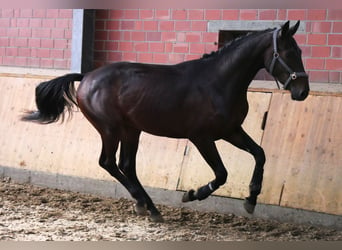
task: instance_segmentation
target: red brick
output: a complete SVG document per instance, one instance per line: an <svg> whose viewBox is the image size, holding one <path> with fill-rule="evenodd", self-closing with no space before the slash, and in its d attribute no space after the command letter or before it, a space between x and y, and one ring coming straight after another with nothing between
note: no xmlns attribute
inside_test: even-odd
<svg viewBox="0 0 342 250"><path fill-rule="evenodd" d="M311 50L312 52L312 47L314 46L302 46L300 47L302 51L302 55L303 59L305 57L311 57L312 55Z"/></svg>
<svg viewBox="0 0 342 250"><path fill-rule="evenodd" d="M218 48L217 45L213 44L206 44L205 47L205 52L203 53L211 53L213 51L217 51Z"/></svg>
<svg viewBox="0 0 342 250"><path fill-rule="evenodd" d="M172 52L173 48L173 43L165 43L165 52L168 53Z"/></svg>
<svg viewBox="0 0 342 250"><path fill-rule="evenodd" d="M133 51L133 42L119 42L119 50L124 51L131 51L129 52Z"/></svg>
<svg viewBox="0 0 342 250"><path fill-rule="evenodd" d="M61 28L69 28L69 19L56 19L56 27Z"/></svg>
<svg viewBox="0 0 342 250"><path fill-rule="evenodd" d="M18 18L17 21L16 26L19 27L29 27L30 21L28 18Z"/></svg>
<svg viewBox="0 0 342 250"><path fill-rule="evenodd" d="M328 35L328 44L331 45L342 45L342 34L332 34Z"/></svg>
<svg viewBox="0 0 342 250"><path fill-rule="evenodd" d="M329 70L336 70L341 71L342 69L342 59L327 59L326 62L326 69Z"/></svg>
<svg viewBox="0 0 342 250"><path fill-rule="evenodd" d="M111 19L115 19L120 20L124 18L124 10L121 10L118 9L114 10L110 10L109 14L109 18Z"/></svg>
<svg viewBox="0 0 342 250"><path fill-rule="evenodd" d="M8 31L7 33L8 29L6 28L2 28L0 25L0 37L7 37L8 35Z"/></svg>
<svg viewBox="0 0 342 250"><path fill-rule="evenodd" d="M331 29L331 22L312 22L311 25L311 32L316 33L330 33Z"/></svg>
<svg viewBox="0 0 342 250"><path fill-rule="evenodd" d="M112 31L110 32L109 33L109 40L121 40L121 36L122 32L118 31Z"/></svg>
<svg viewBox="0 0 342 250"><path fill-rule="evenodd" d="M177 41L180 42L185 42L186 40L186 33L184 32L179 32L175 35L177 36Z"/></svg>
<svg viewBox="0 0 342 250"><path fill-rule="evenodd" d="M177 37L176 32L162 32L162 41L166 41L164 42L171 41L176 41L177 39Z"/></svg>
<svg viewBox="0 0 342 250"><path fill-rule="evenodd" d="M328 82L329 80L329 72L325 71L309 71L309 78L310 82Z"/></svg>
<svg viewBox="0 0 342 250"><path fill-rule="evenodd" d="M94 55L95 60L99 60L103 61L107 60L107 55L111 53L112 52L107 53L109 52L98 51L96 51L95 50Z"/></svg>
<svg viewBox="0 0 342 250"><path fill-rule="evenodd" d="M133 31L131 34L131 40L134 41L145 41L145 32L135 31L137 32Z"/></svg>
<svg viewBox="0 0 342 250"><path fill-rule="evenodd" d="M151 42L149 45L149 50L152 52L164 52L165 47L164 42Z"/></svg>
<svg viewBox="0 0 342 250"><path fill-rule="evenodd" d="M184 60L186 61L195 60L200 58L200 56L195 54L186 54Z"/></svg>
<svg viewBox="0 0 342 250"><path fill-rule="evenodd" d="M342 58L342 47L333 47L332 50L332 57L337 58Z"/></svg>
<svg viewBox="0 0 342 250"><path fill-rule="evenodd" d="M3 18L1 19L0 20L0 27L10 27L10 20L12 19L7 18Z"/></svg>
<svg viewBox="0 0 342 250"><path fill-rule="evenodd" d="M57 49L64 49L68 48L68 40L66 39L55 39L54 42L54 48Z"/></svg>
<svg viewBox="0 0 342 250"><path fill-rule="evenodd" d="M64 31L64 38L67 39L72 39L72 30L70 29L68 29Z"/></svg>
<svg viewBox="0 0 342 250"><path fill-rule="evenodd" d="M159 30L162 31L173 31L174 29L174 21L160 21L159 24Z"/></svg>
<svg viewBox="0 0 342 250"><path fill-rule="evenodd" d="M257 18L257 10L251 10L243 9L241 10L240 11L240 20L256 20Z"/></svg>
<svg viewBox="0 0 342 250"><path fill-rule="evenodd" d="M175 30L178 31L190 31L191 29L191 22L189 21L175 21Z"/></svg>
<svg viewBox="0 0 342 250"><path fill-rule="evenodd" d="M109 17L109 11L107 10L101 9L97 9L96 12L96 20L103 19L108 19Z"/></svg>
<svg viewBox="0 0 342 250"><path fill-rule="evenodd" d="M64 58L64 54L63 50L52 49L50 53L51 57L51 58L58 59L62 59Z"/></svg>
<svg viewBox="0 0 342 250"><path fill-rule="evenodd" d="M28 28L22 28L20 29L19 30L19 37L31 37L32 33L32 29Z"/></svg>
<svg viewBox="0 0 342 250"><path fill-rule="evenodd" d="M37 38L32 38L28 39L28 46L32 48L39 48L41 45L41 39Z"/></svg>
<svg viewBox="0 0 342 250"><path fill-rule="evenodd" d="M207 31L207 26L208 22L206 21L192 21L191 24L191 31Z"/></svg>
<svg viewBox="0 0 342 250"><path fill-rule="evenodd" d="M47 9L46 12L46 17L49 18L58 18L59 16L59 10L57 9Z"/></svg>
<svg viewBox="0 0 342 250"><path fill-rule="evenodd" d="M154 15L154 10L150 9L148 9L144 10L140 9L140 19L153 19Z"/></svg>
<svg viewBox="0 0 342 250"><path fill-rule="evenodd" d="M18 48L13 48L9 47L11 48L6 48L5 53L6 56L18 56Z"/></svg>
<svg viewBox="0 0 342 250"><path fill-rule="evenodd" d="M205 9L205 14L204 19L207 20L220 20L221 18L222 11L218 9L207 9L206 11Z"/></svg>
<svg viewBox="0 0 342 250"><path fill-rule="evenodd" d="M153 63L161 64L165 64L168 63L168 54L160 53L153 53Z"/></svg>
<svg viewBox="0 0 342 250"><path fill-rule="evenodd" d="M110 32L106 31L95 31L95 40L107 40L108 38L108 33Z"/></svg>
<svg viewBox="0 0 342 250"><path fill-rule="evenodd" d="M157 31L158 29L158 21L145 21L143 22L144 30Z"/></svg>
<svg viewBox="0 0 342 250"><path fill-rule="evenodd" d="M222 19L225 20L238 20L239 18L240 11L238 10L223 10L222 15Z"/></svg>
<svg viewBox="0 0 342 250"><path fill-rule="evenodd" d="M33 17L36 18L45 18L46 16L46 9L33 9Z"/></svg>
<svg viewBox="0 0 342 250"><path fill-rule="evenodd" d="M313 46L311 50L311 56L314 57L329 57L331 52L331 47L323 46Z"/></svg>
<svg viewBox="0 0 342 250"><path fill-rule="evenodd" d="M342 33L342 22L334 22L333 25L333 32L336 33Z"/></svg>
<svg viewBox="0 0 342 250"><path fill-rule="evenodd" d="M218 33L214 32L216 33L204 33L203 36L203 42L211 43L218 42Z"/></svg>
<svg viewBox="0 0 342 250"><path fill-rule="evenodd" d="M18 56L29 57L31 56L31 49L29 48L18 48Z"/></svg>
<svg viewBox="0 0 342 250"><path fill-rule="evenodd" d="M122 54L124 53L118 52L109 52L108 55L108 59L110 62L121 61L122 61Z"/></svg>
<svg viewBox="0 0 342 250"><path fill-rule="evenodd" d="M199 54L203 54L205 51L205 44L201 44L193 43L194 44L190 44L190 53Z"/></svg>
<svg viewBox="0 0 342 250"><path fill-rule="evenodd" d="M54 60L53 63L53 68L58 69L65 69L69 66L66 65L68 65L66 60Z"/></svg>
<svg viewBox="0 0 342 250"><path fill-rule="evenodd" d="M9 38L5 37L0 37L0 47L8 47L9 45Z"/></svg>
<svg viewBox="0 0 342 250"><path fill-rule="evenodd" d="M124 32L120 32L122 33L122 37L123 39L122 40L126 41L130 41L131 40L131 36L132 32L130 31L122 31Z"/></svg>
<svg viewBox="0 0 342 250"><path fill-rule="evenodd" d="M173 52L178 53L188 53L189 49L189 47L188 43L175 43L173 46Z"/></svg>
<svg viewBox="0 0 342 250"><path fill-rule="evenodd" d="M336 72L332 71L333 72L329 72L329 82L332 83L339 83L340 81L340 72Z"/></svg>
<svg viewBox="0 0 342 250"><path fill-rule="evenodd" d="M31 18L33 15L33 10L31 9L20 9L20 17L24 17Z"/></svg>
<svg viewBox="0 0 342 250"><path fill-rule="evenodd" d="M2 19L3 18L10 18L14 17L14 10L12 9L0 9Z"/></svg>
<svg viewBox="0 0 342 250"><path fill-rule="evenodd" d="M116 41L108 41L104 42L104 50L111 51L115 51L119 49L119 43Z"/></svg>
<svg viewBox="0 0 342 250"><path fill-rule="evenodd" d="M324 67L324 59L311 58L307 58L305 61L305 68L309 70L313 69L318 70L322 69L323 71Z"/></svg>
<svg viewBox="0 0 342 250"><path fill-rule="evenodd" d="M63 29L52 29L51 32L51 38L65 38L65 30Z"/></svg>
<svg viewBox="0 0 342 250"><path fill-rule="evenodd" d="M112 21L114 20L108 20L110 21L106 21L106 29L111 30L118 30L120 27L120 21L116 20Z"/></svg>
<svg viewBox="0 0 342 250"><path fill-rule="evenodd" d="M32 32L32 37L37 38L49 38L51 34L51 29L43 28L39 29L33 29Z"/></svg>
<svg viewBox="0 0 342 250"><path fill-rule="evenodd" d="M28 58L27 59L27 66L32 67L38 67L36 68L40 67L40 58L34 58L30 57Z"/></svg>
<svg viewBox="0 0 342 250"><path fill-rule="evenodd" d="M136 42L138 43L134 43L134 51L141 52L148 52L149 48L149 44L146 42Z"/></svg>
<svg viewBox="0 0 342 250"><path fill-rule="evenodd" d="M278 9L278 15L277 13L278 18L276 19L281 20L287 20L287 10L285 9Z"/></svg>
<svg viewBox="0 0 342 250"><path fill-rule="evenodd" d="M146 35L146 40L149 41L161 41L161 34L163 33L159 32L147 32Z"/></svg>
<svg viewBox="0 0 342 250"><path fill-rule="evenodd" d="M186 33L186 36L185 41L188 42L200 42L201 40L201 33L199 32L188 32L190 33Z"/></svg>
<svg viewBox="0 0 342 250"><path fill-rule="evenodd" d="M189 10L188 13L188 19L191 20L203 20L204 16L204 10Z"/></svg>
<svg viewBox="0 0 342 250"><path fill-rule="evenodd" d="M15 66L21 66L19 67L26 66L27 66L27 58L25 57L15 57Z"/></svg>
<svg viewBox="0 0 342 250"><path fill-rule="evenodd" d="M73 14L73 11L70 9L59 9L59 18L72 18Z"/></svg>
<svg viewBox="0 0 342 250"><path fill-rule="evenodd" d="M327 41L327 36L324 34L308 34L308 44L311 45L326 45Z"/></svg>
<svg viewBox="0 0 342 250"><path fill-rule="evenodd" d="M3 63L4 65L8 65L10 66L15 65L15 57L11 56L4 56L3 59Z"/></svg>
<svg viewBox="0 0 342 250"><path fill-rule="evenodd" d="M175 9L177 10L172 10L172 19L175 20L186 20L187 18L187 10L179 10Z"/></svg>
<svg viewBox="0 0 342 250"><path fill-rule="evenodd" d="M259 13L259 19L262 20L275 20L277 15L277 10L273 9L269 9L271 10L260 10Z"/></svg>
<svg viewBox="0 0 342 250"><path fill-rule="evenodd" d="M104 50L105 41L94 41L94 49L95 51L100 50Z"/></svg>
<svg viewBox="0 0 342 250"><path fill-rule="evenodd" d="M34 18L36 19L30 19L29 18L30 22L29 26L33 28L38 28L42 27L42 19L38 18Z"/></svg>
<svg viewBox="0 0 342 250"><path fill-rule="evenodd" d="M135 28L135 21L121 21L120 26L121 29L124 30L134 30Z"/></svg>
<svg viewBox="0 0 342 250"><path fill-rule="evenodd" d="M103 20L96 20L95 23L95 29L97 30L101 30L105 29L105 24L107 23Z"/></svg>
<svg viewBox="0 0 342 250"><path fill-rule="evenodd" d="M170 15L169 10L156 9L155 11L155 15L156 19L170 19Z"/></svg>
<svg viewBox="0 0 342 250"><path fill-rule="evenodd" d="M124 19L139 19L139 10L124 10Z"/></svg>
<svg viewBox="0 0 342 250"><path fill-rule="evenodd" d="M342 20L342 9L329 9L328 12L328 20L334 20L338 21Z"/></svg>
<svg viewBox="0 0 342 250"><path fill-rule="evenodd" d="M287 19L292 20L305 20L306 18L306 10L302 9L289 9L287 15Z"/></svg>
<svg viewBox="0 0 342 250"><path fill-rule="evenodd" d="M18 37L19 35L19 29L17 28L8 28L7 31L7 36L10 37Z"/></svg>
<svg viewBox="0 0 342 250"><path fill-rule="evenodd" d="M137 60L137 53L133 52L125 52L121 54L123 55L122 56L121 60L123 61L127 61L136 62Z"/></svg>
<svg viewBox="0 0 342 250"><path fill-rule="evenodd" d="M298 45L306 45L306 34L302 34L298 33L294 35L294 37Z"/></svg>
<svg viewBox="0 0 342 250"><path fill-rule="evenodd" d="M28 39L26 38L20 38L16 37L18 38L12 38L11 41L11 46L20 47L27 47L28 45Z"/></svg>
<svg viewBox="0 0 342 250"><path fill-rule="evenodd" d="M146 63L152 63L153 61L153 54L151 53L138 53L137 61L139 62Z"/></svg>
<svg viewBox="0 0 342 250"><path fill-rule="evenodd" d="M180 63L184 61L184 54L182 53L178 53L180 54L176 53L176 54L172 53L170 54L169 55L168 61L171 65L172 64Z"/></svg>
<svg viewBox="0 0 342 250"><path fill-rule="evenodd" d="M328 12L324 9L316 10L318 9L308 9L307 19L310 20L326 20L326 12Z"/></svg>
<svg viewBox="0 0 342 250"><path fill-rule="evenodd" d="M45 28L55 28L56 26L56 24L55 19L43 19L42 22L42 27ZM60 26L59 28L61 28Z"/></svg>

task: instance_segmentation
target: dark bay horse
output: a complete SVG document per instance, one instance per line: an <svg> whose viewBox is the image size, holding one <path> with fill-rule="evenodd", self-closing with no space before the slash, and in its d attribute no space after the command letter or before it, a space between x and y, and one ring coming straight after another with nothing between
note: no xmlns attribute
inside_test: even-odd
<svg viewBox="0 0 342 250"><path fill-rule="evenodd" d="M84 115L100 134L102 141L102 150L98 164L105 169L123 185L137 201L135 208L137 214L144 214L149 210L152 221L163 221L161 215L139 181L136 174L136 156L141 130L155 135L176 138L188 138L197 148L215 174L215 179L195 191L191 190L184 194L183 202L205 199L227 181L228 175L214 142L219 139L223 139L237 147L250 153L254 156L256 164L249 187L250 193L245 201L244 206L248 213L253 213L262 184L265 155L263 149L251 139L241 126L248 112L247 91L249 84L260 69L264 68L291 93L292 100L303 100L308 96L309 90L308 77L304 70L300 50L293 36L299 27L299 21L292 28L287 21L282 27L254 32L236 39L217 51L196 60L188 61L174 65L158 65L124 62L119 62L104 66L86 74L70 74L39 84L36 88L36 102L38 111L30 112L23 116L23 120L40 122L44 124L54 122L64 115L65 110L71 111L74 104L78 106ZM120 142L120 155L118 164L115 155ZM73 81L81 81L76 93Z"/></svg>

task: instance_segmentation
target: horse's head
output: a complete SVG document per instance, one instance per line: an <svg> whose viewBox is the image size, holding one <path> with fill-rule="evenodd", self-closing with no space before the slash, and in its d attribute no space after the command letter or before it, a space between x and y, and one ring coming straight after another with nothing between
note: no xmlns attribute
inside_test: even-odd
<svg viewBox="0 0 342 250"><path fill-rule="evenodd" d="M303 100L309 95L309 85L308 76L305 72L301 56L301 51L293 37L299 27L300 21L297 22L293 27L289 27L289 20L280 28L273 31L273 42L269 49L265 54L265 62L266 68L271 75L275 77L276 81L279 81L283 84L284 88L290 91L293 100Z"/></svg>

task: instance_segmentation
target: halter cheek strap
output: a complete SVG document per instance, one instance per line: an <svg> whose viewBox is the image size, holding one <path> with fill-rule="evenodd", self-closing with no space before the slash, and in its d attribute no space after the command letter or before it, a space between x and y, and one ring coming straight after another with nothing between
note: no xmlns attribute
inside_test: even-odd
<svg viewBox="0 0 342 250"><path fill-rule="evenodd" d="M270 74L274 77L278 87L279 90L280 88L280 86L278 80L273 74L274 69L277 61L282 65L289 74L289 76L285 83L284 84L284 89L288 89L287 88L291 81L296 79L299 77L304 77L308 78L308 75L304 72L296 72L291 69L280 56L278 52L277 43L277 39L279 31L280 33L281 28L277 28L273 33L273 56L269 71Z"/></svg>

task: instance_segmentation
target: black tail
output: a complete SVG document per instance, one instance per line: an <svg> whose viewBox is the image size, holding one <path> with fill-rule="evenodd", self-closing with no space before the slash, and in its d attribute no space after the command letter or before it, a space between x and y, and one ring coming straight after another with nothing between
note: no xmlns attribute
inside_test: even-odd
<svg viewBox="0 0 342 250"><path fill-rule="evenodd" d="M74 81L81 81L85 75L74 73L76 74L69 74L44 82L40 83L36 88L36 104L39 111L30 111L25 115L22 118L23 121L34 121L40 123L46 124L58 121L61 116L64 120L64 111L66 106L68 113L71 114L73 104L77 105L75 98L75 90Z"/></svg>

